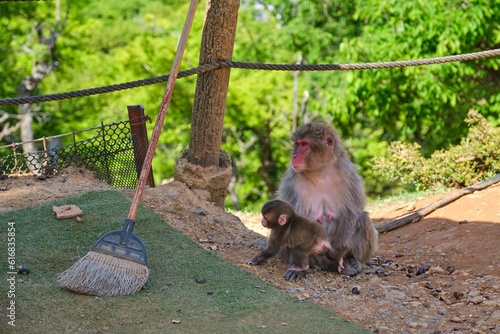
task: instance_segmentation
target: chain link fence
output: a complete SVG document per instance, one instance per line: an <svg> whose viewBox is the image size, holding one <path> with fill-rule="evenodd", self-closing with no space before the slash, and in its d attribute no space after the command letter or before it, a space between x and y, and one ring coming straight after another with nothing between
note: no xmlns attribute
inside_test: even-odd
<svg viewBox="0 0 500 334"><path fill-rule="evenodd" d="M41 179L45 179L54 175L64 168L71 166L84 168L95 172L97 178L114 187L123 188L136 188L139 172L147 147L141 146L141 141L132 130L136 126L145 126L146 121L150 119L146 116L129 120L113 123L70 133L38 139L31 141L43 145L43 150L32 152L23 152L22 145L28 142L0 146L0 175L33 175ZM65 147L63 142L70 142Z"/></svg>

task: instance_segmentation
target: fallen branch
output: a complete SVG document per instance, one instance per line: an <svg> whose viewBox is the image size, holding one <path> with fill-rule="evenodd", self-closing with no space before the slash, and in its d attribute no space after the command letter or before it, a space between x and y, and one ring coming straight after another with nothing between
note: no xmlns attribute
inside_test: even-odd
<svg viewBox="0 0 500 334"><path fill-rule="evenodd" d="M375 227L379 233L387 232L418 221L422 218L435 210L455 201L456 200L461 197L468 194L474 193L475 191L484 189L500 181L500 174L498 174L491 178L484 181L463 189L454 192L447 196L443 197L438 200L415 212L406 216L402 217L385 224Z"/></svg>

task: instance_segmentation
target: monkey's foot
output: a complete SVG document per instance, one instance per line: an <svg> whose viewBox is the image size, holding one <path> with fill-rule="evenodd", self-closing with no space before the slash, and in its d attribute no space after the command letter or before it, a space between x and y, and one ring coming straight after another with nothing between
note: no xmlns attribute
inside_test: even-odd
<svg viewBox="0 0 500 334"><path fill-rule="evenodd" d="M361 272L362 268L361 263L357 260L353 258L345 258L343 262L344 266L344 267L341 272L341 274L349 276L355 276L359 274Z"/></svg>
<svg viewBox="0 0 500 334"><path fill-rule="evenodd" d="M299 271L291 270L287 270L284 275L283 277L287 280L290 281L298 281L306 277L307 275L306 271Z"/></svg>

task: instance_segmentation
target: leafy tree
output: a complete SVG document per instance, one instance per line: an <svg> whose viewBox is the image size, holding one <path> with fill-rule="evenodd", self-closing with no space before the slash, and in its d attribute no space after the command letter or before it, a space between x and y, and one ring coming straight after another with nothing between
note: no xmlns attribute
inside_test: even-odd
<svg viewBox="0 0 500 334"><path fill-rule="evenodd" d="M6 31L12 32L12 35L5 34L6 38L2 39L1 43L7 51L5 56L0 66L6 68L5 74L11 77L17 77L11 69L25 71L24 77L16 83L6 79L7 86L2 84L2 92L12 93L13 87L17 87L16 94L19 98L30 96L37 92L38 86L45 77L53 72L59 65L58 55L56 49L57 40L65 25L66 18L61 18L61 9L57 0L57 5L51 4L42 4L38 6L31 4L20 7L19 14L12 19L6 17L14 11L14 4L6 4L0 19L0 23ZM23 104L19 107L19 115L17 116L7 111L2 111L2 118L6 121L3 125L0 138L15 135L14 131L19 130L19 137L23 144L23 148L25 152L37 150L36 145L30 141L34 139L33 130L33 119L35 110L31 104Z"/></svg>

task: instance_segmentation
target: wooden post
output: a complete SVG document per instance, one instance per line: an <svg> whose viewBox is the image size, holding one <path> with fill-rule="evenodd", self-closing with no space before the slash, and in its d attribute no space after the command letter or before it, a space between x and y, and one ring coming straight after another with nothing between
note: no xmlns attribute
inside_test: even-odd
<svg viewBox="0 0 500 334"><path fill-rule="evenodd" d="M205 167L219 167L219 163L227 95L230 73L230 67L198 74L191 123L191 132L187 159L189 163ZM200 65L216 61L231 60L233 51L240 0L207 0L205 17L200 54Z"/></svg>
<svg viewBox="0 0 500 334"><path fill-rule="evenodd" d="M145 120L144 110L144 106L140 105L134 105L130 106L127 106L129 116L131 132L132 132L132 138L137 175L140 176L141 172L142 166L144 162L149 143L148 144L148 139ZM152 167L151 168L146 184L151 187L155 187L154 183Z"/></svg>

